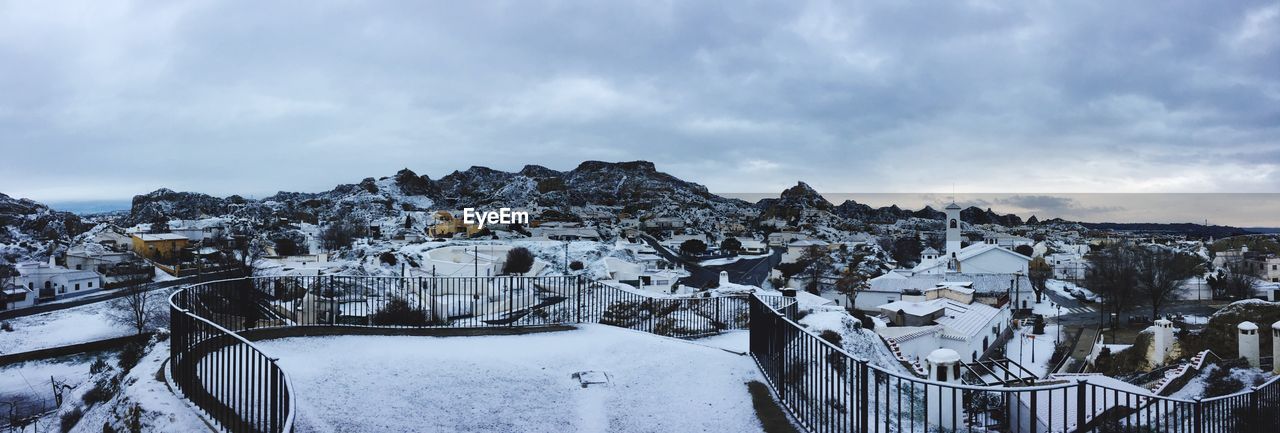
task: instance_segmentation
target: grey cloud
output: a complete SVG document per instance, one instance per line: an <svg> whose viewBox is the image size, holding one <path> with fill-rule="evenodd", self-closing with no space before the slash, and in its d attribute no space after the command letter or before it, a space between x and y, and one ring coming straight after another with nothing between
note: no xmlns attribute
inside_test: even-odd
<svg viewBox="0 0 1280 433"><path fill-rule="evenodd" d="M279 190L317 190L406 167L435 177L476 164L514 170L529 162L567 170L583 159L653 160L659 168L722 192L777 191L802 178L822 191L999 191L1025 194L1104 191L1277 191L1280 159L1269 153L1243 158L1229 157L1280 148L1280 23L1266 2L1077 4L1020 2L497 3L493 2L368 4L324 1L305 4L212 2L150 4L13 2L0 4L0 61L0 94L0 182L5 193L49 200L120 198L162 186L221 194L263 194Z"/></svg>

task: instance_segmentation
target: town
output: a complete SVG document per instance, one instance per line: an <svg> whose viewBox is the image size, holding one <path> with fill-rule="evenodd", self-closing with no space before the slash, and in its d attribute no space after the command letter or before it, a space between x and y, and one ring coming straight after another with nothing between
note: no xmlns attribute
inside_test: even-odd
<svg viewBox="0 0 1280 433"><path fill-rule="evenodd" d="M79 217L10 198L8 221L55 220L68 231L12 239L5 266L0 363L6 377L51 379L53 389L6 382L6 398L13 402L8 429L93 418L94 425L136 422L139 416L171 419L161 428L185 429L197 417L231 431L280 430L279 420L292 418L301 430L319 429L318 424L355 425L377 409L364 407L297 418L292 409L272 411L276 424L240 424L262 407L225 415L201 404L224 397L186 362L199 362L204 332L188 336L201 321L249 336L279 328L277 339L316 326L360 327L402 334L405 327L425 330L553 327L594 322L711 345L750 357L792 424L816 431L862 425L862 418L831 415L861 409L872 422L919 423L958 430L997 425L1008 431L1072 431L1168 423L1242 426L1265 421L1243 412L1218 424L1191 418L1182 410L1232 407L1232 396L1262 394L1277 377L1272 337L1280 334L1280 241L1276 235L1200 225L1196 231L1090 228L1088 224L1005 215L952 202L874 219L848 212L856 203L833 204L803 182L759 203L699 194L696 184L671 179L647 163L585 163L569 173L542 170L528 181L557 186L503 203L530 211L528 220L468 219L470 207L449 208L450 185L407 171L318 194L285 194L258 200L162 190L136 197L129 211ZM913 387L930 406L869 407L854 388L822 388L824 381L864 374ZM325 376L293 379L295 398L315 402L332 393ZM770 340L785 325L814 339L802 353ZM581 205L549 205L581 171L593 174L578 184ZM610 178L626 179L627 195L595 194L595 184L614 185ZM158 369L168 373L164 382L140 384L130 377L149 376ZM190 399L193 405L152 406L157 391L167 400ZM816 349L825 363L791 371ZM290 338L254 343L264 354ZM474 168L449 180L494 174ZM975 399L995 395L1013 397L978 405ZM690 365L709 375L719 367ZM901 412L924 418L898 421Z"/></svg>

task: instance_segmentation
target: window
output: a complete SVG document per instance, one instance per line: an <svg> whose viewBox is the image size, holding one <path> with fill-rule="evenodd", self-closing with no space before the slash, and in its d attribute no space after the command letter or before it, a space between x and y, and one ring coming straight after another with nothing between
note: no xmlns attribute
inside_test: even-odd
<svg viewBox="0 0 1280 433"><path fill-rule="evenodd" d="M937 368L937 376L938 376L936 380L944 382L948 381L948 369L944 366L939 365Z"/></svg>
<svg viewBox="0 0 1280 433"><path fill-rule="evenodd" d="M956 219L951 219L950 222L950 228L958 228L958 223Z"/></svg>
<svg viewBox="0 0 1280 433"><path fill-rule="evenodd" d="M74 286L74 290L79 291L81 287L80 288L80 283L76 283Z"/></svg>
<svg viewBox="0 0 1280 433"><path fill-rule="evenodd" d="M91 281L86 284L88 284L88 288L93 288L94 283Z"/></svg>

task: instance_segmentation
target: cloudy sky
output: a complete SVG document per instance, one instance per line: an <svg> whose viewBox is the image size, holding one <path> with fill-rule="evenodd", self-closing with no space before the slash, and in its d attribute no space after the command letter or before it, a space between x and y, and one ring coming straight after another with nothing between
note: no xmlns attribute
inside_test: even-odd
<svg viewBox="0 0 1280 433"><path fill-rule="evenodd" d="M911 193L1280 192L1280 3L1251 1L997 2L666 2L633 2L248 2L0 1L0 192L45 201L118 200L161 187L217 194L265 195L278 190L318 191L407 167L434 178L475 164L513 171L528 163L569 170L583 160L652 160L662 170L721 192L776 192L802 179L823 192Z"/></svg>

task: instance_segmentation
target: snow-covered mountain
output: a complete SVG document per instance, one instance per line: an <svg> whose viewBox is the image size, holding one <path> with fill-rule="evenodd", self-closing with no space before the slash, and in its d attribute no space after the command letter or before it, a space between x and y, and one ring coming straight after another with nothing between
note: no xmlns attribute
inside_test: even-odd
<svg viewBox="0 0 1280 433"><path fill-rule="evenodd" d="M68 240L85 231L87 227L78 216L71 213L53 210L43 204L27 199L15 199L0 192L0 263L6 262L11 263L28 260L45 260L51 253L64 246L58 242Z"/></svg>

